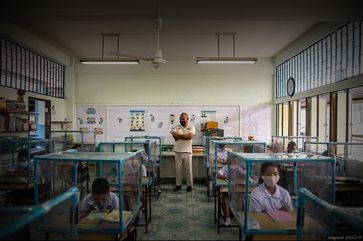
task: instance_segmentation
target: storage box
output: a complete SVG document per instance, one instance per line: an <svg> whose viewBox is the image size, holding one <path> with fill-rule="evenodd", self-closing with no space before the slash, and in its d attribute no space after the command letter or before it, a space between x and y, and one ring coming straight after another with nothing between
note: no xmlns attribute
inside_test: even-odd
<svg viewBox="0 0 363 241"><path fill-rule="evenodd" d="M204 129L204 130L211 129L218 129L218 122L210 121L209 122L205 122Z"/></svg>

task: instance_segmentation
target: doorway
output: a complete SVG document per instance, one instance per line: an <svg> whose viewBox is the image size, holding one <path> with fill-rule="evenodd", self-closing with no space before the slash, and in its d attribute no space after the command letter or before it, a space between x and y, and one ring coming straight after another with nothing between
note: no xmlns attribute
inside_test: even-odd
<svg viewBox="0 0 363 241"><path fill-rule="evenodd" d="M36 118L37 127L35 131L32 131L32 133L30 133L31 137L45 139L49 139L50 137L51 123L51 101L49 100L42 99L31 97L30 96L28 100L29 106L29 112L33 112L37 113Z"/></svg>

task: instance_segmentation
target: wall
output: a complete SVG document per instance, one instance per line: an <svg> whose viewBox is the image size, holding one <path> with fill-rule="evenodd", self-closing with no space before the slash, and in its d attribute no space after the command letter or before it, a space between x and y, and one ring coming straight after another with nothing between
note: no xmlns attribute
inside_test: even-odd
<svg viewBox="0 0 363 241"><path fill-rule="evenodd" d="M149 62L144 62L136 66L92 66L80 64L76 64L76 83L75 104L88 104L92 103L105 104L176 104L180 105L184 104L219 105L268 105L273 103L273 87L272 64L271 59L259 59L257 63L253 65L200 65L195 63L195 60L181 61L169 61L158 69L153 68Z"/></svg>

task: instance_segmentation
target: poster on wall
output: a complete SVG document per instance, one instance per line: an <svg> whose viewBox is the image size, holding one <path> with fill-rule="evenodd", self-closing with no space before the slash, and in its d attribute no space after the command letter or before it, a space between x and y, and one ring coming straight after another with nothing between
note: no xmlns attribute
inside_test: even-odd
<svg viewBox="0 0 363 241"><path fill-rule="evenodd" d="M105 130L106 126L106 106L102 105L98 105L92 106L92 105L86 106L76 106L76 130L82 130L83 132L84 143L94 144L94 142L98 142L106 140L105 134L106 134Z"/></svg>
<svg viewBox="0 0 363 241"><path fill-rule="evenodd" d="M216 121L216 111L214 110L201 110L201 130L204 130L204 126L206 122L215 121Z"/></svg>
<svg viewBox="0 0 363 241"><path fill-rule="evenodd" d="M259 141L263 141L267 143L267 144L271 143L272 127L271 123L272 123L272 106L261 106L257 107L253 106L251 107L241 107L241 114L242 118L241 123L241 133L243 138L247 139L248 136L252 136L255 140Z"/></svg>
<svg viewBox="0 0 363 241"><path fill-rule="evenodd" d="M130 121L129 123L130 131L145 131L145 110L130 110Z"/></svg>

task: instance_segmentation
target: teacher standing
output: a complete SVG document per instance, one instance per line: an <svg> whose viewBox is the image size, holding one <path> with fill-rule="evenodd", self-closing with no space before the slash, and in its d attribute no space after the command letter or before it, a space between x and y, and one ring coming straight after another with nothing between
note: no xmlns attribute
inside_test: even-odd
<svg viewBox="0 0 363 241"><path fill-rule="evenodd" d="M184 168L186 175L187 188L186 192L191 192L193 187L192 162L192 139L195 135L195 127L188 124L189 118L187 113L180 113L180 125L175 126L172 130L171 133L175 141L175 144L173 150L175 153L176 180L176 185L173 191L177 191L181 189L182 181L182 168Z"/></svg>

